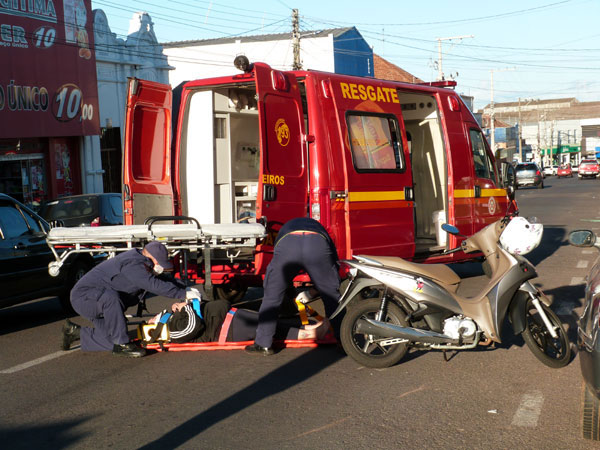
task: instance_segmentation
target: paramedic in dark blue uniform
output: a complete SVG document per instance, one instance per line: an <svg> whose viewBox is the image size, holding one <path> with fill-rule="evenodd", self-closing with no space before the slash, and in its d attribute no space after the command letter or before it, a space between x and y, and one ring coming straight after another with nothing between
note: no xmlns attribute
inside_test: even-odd
<svg viewBox="0 0 600 450"><path fill-rule="evenodd" d="M272 344L277 325L279 310L283 302L286 289L292 286L293 278L302 270L306 271L314 285L321 295L325 308L326 317L330 317L337 307L340 295L339 290L340 281L338 267L338 256L334 243L324 227L314 219L308 218L295 218L284 224L280 230L274 244L274 256L267 269L263 285L264 289L264 297L259 312L259 320L254 344L245 347L247 352L268 355L273 354Z"/></svg>
<svg viewBox="0 0 600 450"><path fill-rule="evenodd" d="M91 321L94 327L81 327L69 321L63 326L62 348L67 351L73 341L80 339L82 351L111 351L116 355L135 357L145 356L145 350L130 342L124 312L128 307L136 305L146 292L161 295L175 299L200 298L199 292L195 289L182 287L172 282L165 281L157 277L164 270L169 270L173 267L168 258L168 252L165 246L159 242L153 240L142 249L133 249L120 254L99 264L78 281L71 291L71 304L76 312Z"/></svg>

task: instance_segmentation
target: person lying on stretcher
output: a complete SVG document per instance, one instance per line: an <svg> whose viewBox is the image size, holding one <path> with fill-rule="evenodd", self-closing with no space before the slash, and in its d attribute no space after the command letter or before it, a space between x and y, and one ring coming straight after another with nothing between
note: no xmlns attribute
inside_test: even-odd
<svg viewBox="0 0 600 450"><path fill-rule="evenodd" d="M213 342L218 341L222 332L227 334L226 341L232 342L249 341L254 340L258 323L258 312L245 309L232 309L230 303L225 300L216 300L201 303L201 310L202 318L195 312L192 302L182 302L174 303L171 307L172 315L166 323L169 331L170 341L174 343L197 342ZM279 320L277 327L275 338L279 340L316 339L321 339L329 332L330 325L328 319L318 320L311 318L311 322L307 325L303 325L300 318ZM166 312L161 312L151 319L148 323L158 323ZM225 321L228 314L232 314L232 320ZM229 327L226 331L221 329L224 324Z"/></svg>

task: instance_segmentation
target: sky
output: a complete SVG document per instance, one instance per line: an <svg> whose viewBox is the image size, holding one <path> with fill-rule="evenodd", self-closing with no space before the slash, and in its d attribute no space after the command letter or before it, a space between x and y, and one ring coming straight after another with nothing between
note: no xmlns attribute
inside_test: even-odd
<svg viewBox="0 0 600 450"><path fill-rule="evenodd" d="M581 101L600 101L600 0L504 0L500 2L490 2L463 0L396 1L378 0L365 1L349 0L257 0L253 2L234 0L203 1L199 0L152 0L119 2L115 0L92 0L92 9L101 9L106 13L111 31L125 39L133 12L142 11L150 13L158 41L162 42L292 32L292 9L298 9L301 32L340 27L355 26L375 53L425 81L434 81L438 77L439 61L438 42L442 47L442 71L446 79L453 78L457 81L457 92L475 97L475 109L486 106L493 98L494 102L505 102L574 97Z"/></svg>

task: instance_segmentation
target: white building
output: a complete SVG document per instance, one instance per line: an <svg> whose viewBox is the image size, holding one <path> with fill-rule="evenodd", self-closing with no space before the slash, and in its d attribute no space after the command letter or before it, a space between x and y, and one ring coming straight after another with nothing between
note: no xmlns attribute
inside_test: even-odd
<svg viewBox="0 0 600 450"><path fill-rule="evenodd" d="M168 73L172 68L168 64L162 48L157 41L151 18L147 13L135 13L130 21L129 32L126 40L118 38L111 30L105 13L101 10L93 10L96 55L100 122L102 135L91 154L86 154L83 180L84 192L99 192L106 191L121 192L121 160L126 108L127 84L128 76L168 84ZM98 185L98 176L102 179Z"/></svg>
<svg viewBox="0 0 600 450"><path fill-rule="evenodd" d="M278 70L292 70L294 61L291 33L265 35L163 43L164 52L168 57L169 64L175 68L169 75L170 84L174 87L185 81L203 78L231 75L238 72L232 65L236 55L245 54L251 62L263 62ZM300 60L303 69L308 69L362 76L373 76L374 70L372 49L354 27L318 31L302 32L300 38Z"/></svg>

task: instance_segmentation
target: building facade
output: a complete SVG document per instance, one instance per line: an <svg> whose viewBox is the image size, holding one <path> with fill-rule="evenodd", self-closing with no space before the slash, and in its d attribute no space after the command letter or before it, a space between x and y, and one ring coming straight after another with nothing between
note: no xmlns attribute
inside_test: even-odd
<svg viewBox="0 0 600 450"><path fill-rule="evenodd" d="M574 98L560 98L562 99L539 100L523 99L517 102L495 103L492 108L489 104L481 112L485 122L492 114L495 119L507 123L509 127L515 127L518 133L520 128L521 147L529 150L523 153L525 160L534 160L544 166L569 162L577 165L582 158L596 157L596 146L600 147L600 142L596 141L600 136L594 129L595 124L600 126L600 102L580 102ZM517 135L517 146L519 140Z"/></svg>
<svg viewBox="0 0 600 450"><path fill-rule="evenodd" d="M49 199L73 194L121 191L121 154L127 90L127 77L135 77L167 83L169 66L155 37L151 17L143 13L135 14L130 23L130 31L126 40L119 39L111 32L104 11L91 9L91 2L87 0L56 0L52 2L0 2L0 17L4 29L0 36L0 56L4 64L0 76L0 119L4 125L0 129L0 191L34 207Z"/></svg>

